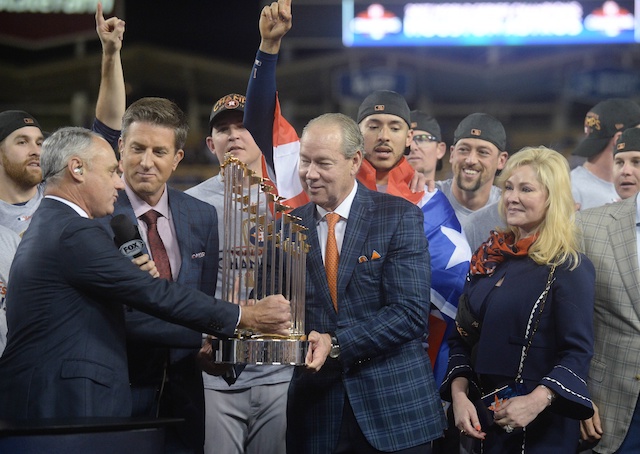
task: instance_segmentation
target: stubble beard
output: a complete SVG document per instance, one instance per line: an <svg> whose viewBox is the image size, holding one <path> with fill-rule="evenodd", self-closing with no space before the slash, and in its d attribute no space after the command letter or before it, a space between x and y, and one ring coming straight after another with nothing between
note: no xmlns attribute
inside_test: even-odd
<svg viewBox="0 0 640 454"><path fill-rule="evenodd" d="M458 188L464 191L475 192L479 190L482 185L482 177L481 179L482 174L478 172L477 178L473 181L468 182L463 179L464 175L463 174L463 169L459 169L456 181Z"/></svg>

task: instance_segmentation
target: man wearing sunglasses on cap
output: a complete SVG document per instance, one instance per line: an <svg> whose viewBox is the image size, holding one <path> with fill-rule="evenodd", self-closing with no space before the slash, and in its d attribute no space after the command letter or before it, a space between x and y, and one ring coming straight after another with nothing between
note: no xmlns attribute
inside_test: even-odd
<svg viewBox="0 0 640 454"><path fill-rule="evenodd" d="M436 171L440 170L442 166L441 159L446 152L446 145L442 138L440 126L435 118L421 111L413 110L411 113L411 126L413 130L413 137L410 145L405 151L405 156L407 160L416 172L422 173L428 181L435 181L435 177Z"/></svg>

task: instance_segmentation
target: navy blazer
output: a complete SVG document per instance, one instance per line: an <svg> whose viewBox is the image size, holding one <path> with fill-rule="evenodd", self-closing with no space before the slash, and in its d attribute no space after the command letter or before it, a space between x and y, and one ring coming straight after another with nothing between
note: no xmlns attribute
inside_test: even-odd
<svg viewBox="0 0 640 454"><path fill-rule="evenodd" d="M184 418L185 422L175 428L183 443L201 453L204 442L204 418L205 414L202 372L196 361L196 355L202 343L202 333L177 324L167 322L135 309L129 309L125 313L127 340L127 349L130 379L133 386L161 387L166 373L167 382L164 387L160 407L162 416ZM181 266L176 282L201 291L211 296L215 295L219 255L218 246L217 214L214 207L195 198L167 186L169 207L175 230L181 258ZM125 214L134 224L138 223L126 191L121 190L113 215ZM109 217L103 218L110 235L113 235ZM155 408L147 408L146 412L153 413ZM165 372L165 363L168 359L168 364Z"/></svg>
<svg viewBox="0 0 640 454"><path fill-rule="evenodd" d="M338 440L345 393L348 397L359 425L370 444L380 451L395 451L426 443L442 436L445 423L441 402L437 395L429 358L421 344L421 339L427 330L430 294L430 263L427 243L423 229L423 214L419 208L403 199L371 191L358 183L358 188L348 219L338 268L338 313L333 309L316 229L316 205L311 203L292 211L308 229L309 254L307 258L306 297L306 331L316 330L321 333L335 333L341 348L339 360L329 359L318 373L310 374L302 368L296 368L289 390L287 448L290 453L331 453Z"/></svg>
<svg viewBox="0 0 640 454"><path fill-rule="evenodd" d="M553 281L541 314L541 295L545 289L551 267L537 264L529 257L510 257L497 266L493 275L472 275L465 289L471 310L482 323L480 337L474 353L456 330L449 339L450 353L447 375L441 387L441 394L444 400L451 400L451 383L456 377L463 376L470 380L470 399L474 400L501 385L514 383L521 359L532 333L531 345L524 359L522 375L527 394L540 384L553 390L557 397L552 406L540 413L527 427L526 434L519 430L508 436L502 428L496 426L486 427L491 421L481 422L488 435L484 443L484 452L517 452L504 447L510 442L521 451L524 442L527 453L574 452L579 433L579 419L586 419L594 415L587 388L586 380L593 351L593 315L595 271L592 262L582 254L579 265L572 271L567 263L556 268Z"/></svg>
<svg viewBox="0 0 640 454"><path fill-rule="evenodd" d="M14 419L59 417L130 416L131 402L125 346L125 328L123 303L168 320L180 321L198 332L208 332L223 336L233 335L238 317L238 308L186 287L152 277L135 266L115 248L113 241L97 220L83 218L67 205L51 199L44 198L19 246L11 268L12 285L7 298L8 342L4 355L0 359L0 418Z"/></svg>
<svg viewBox="0 0 640 454"><path fill-rule="evenodd" d="M211 296L215 295L219 255L217 228L217 214L214 207L182 192L167 186L169 203L181 256L181 268L176 282L197 289ZM137 342L174 347L201 348L202 334L177 324L170 323L138 311L128 311L126 315L128 340ZM124 214L137 226L138 222L125 190L121 190L112 215L101 219L110 236L114 235L109 223L113 216ZM148 253L145 245L144 253Z"/></svg>

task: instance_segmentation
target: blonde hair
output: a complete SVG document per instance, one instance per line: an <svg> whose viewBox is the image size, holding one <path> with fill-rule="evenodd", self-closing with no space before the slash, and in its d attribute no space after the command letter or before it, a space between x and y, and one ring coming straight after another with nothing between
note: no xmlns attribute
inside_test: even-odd
<svg viewBox="0 0 640 454"><path fill-rule="evenodd" d="M547 197L545 205L546 213L537 229L538 237L531 246L528 253L529 257L539 264L558 265L569 262L573 270L579 263L577 228L575 224L575 205L571 190L569 167L567 160L558 152L543 146L537 147L525 147L508 159L506 165L498 179L498 185L504 190L499 206L501 219L506 220L504 202L505 193L504 189L506 180L520 167L529 166L534 170L538 181L543 187L546 192ZM506 230L514 233L516 241L520 239L518 228L507 226Z"/></svg>

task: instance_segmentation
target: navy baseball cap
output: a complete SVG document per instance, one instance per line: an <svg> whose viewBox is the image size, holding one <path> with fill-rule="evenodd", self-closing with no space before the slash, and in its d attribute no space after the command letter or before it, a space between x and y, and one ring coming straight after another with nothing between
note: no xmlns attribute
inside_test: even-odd
<svg viewBox="0 0 640 454"><path fill-rule="evenodd" d="M601 102L595 105L587 114L585 118L584 125L586 136L578 145L571 154L584 157L589 157L594 156L602 151L617 132L636 126L640 123L640 106L632 100L620 98L613 98Z"/></svg>
<svg viewBox="0 0 640 454"><path fill-rule="evenodd" d="M36 127L42 131L41 127L35 118L27 112L18 110L9 110L0 113L0 143L15 131L23 127L31 126Z"/></svg>
<svg viewBox="0 0 640 454"><path fill-rule="evenodd" d="M416 110L410 111L411 119L411 129L425 131L429 133L435 137L440 143L442 141L442 137L440 125L434 117L423 112Z"/></svg>
<svg viewBox="0 0 640 454"><path fill-rule="evenodd" d="M454 145L460 140L466 138L472 138L481 139L492 143L497 147L499 151L506 151L506 132L501 122L492 116L485 113L473 113L463 119L454 132Z"/></svg>
<svg viewBox="0 0 640 454"><path fill-rule="evenodd" d="M357 116L357 124L367 117L376 114L389 114L397 116L403 119L411 129L411 116L409 107L404 97L396 92L387 90L376 90L364 99L359 108Z"/></svg>
<svg viewBox="0 0 640 454"><path fill-rule="evenodd" d="M210 114L209 125L212 128L214 121L218 120L224 112L231 111L235 111L244 112L246 98L244 95L233 93L222 97L215 103Z"/></svg>
<svg viewBox="0 0 640 454"><path fill-rule="evenodd" d="M633 151L640 152L640 128L633 127L625 130L618 139L615 147L613 151L615 156L616 153Z"/></svg>

